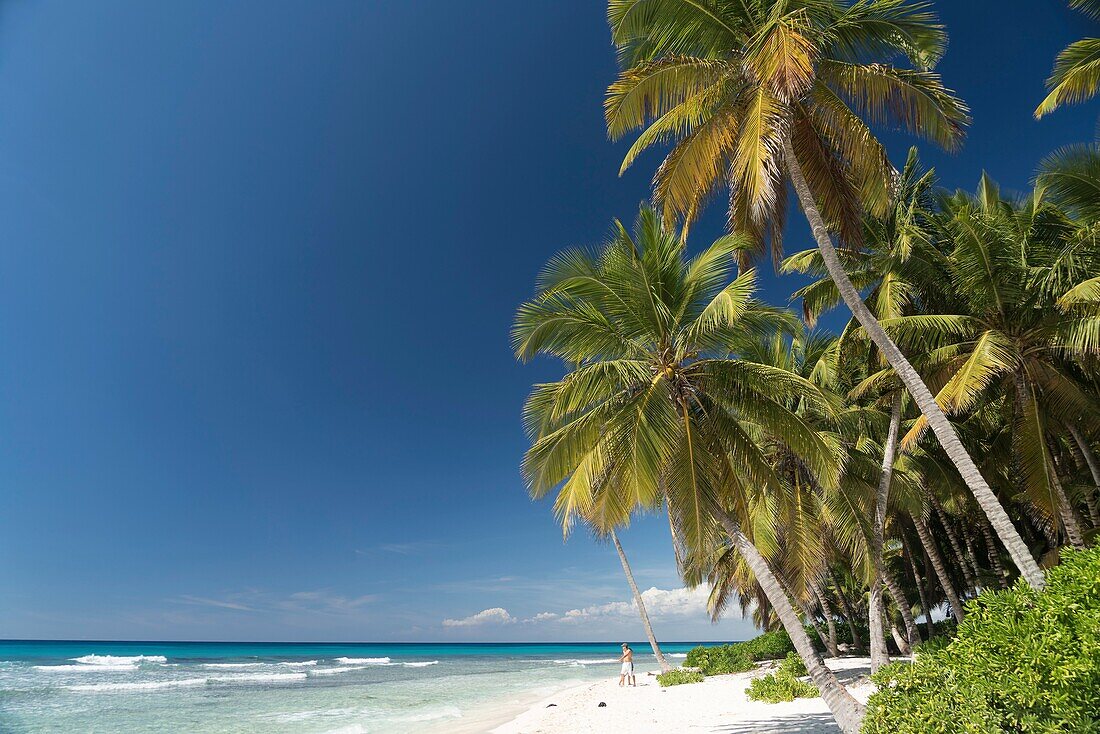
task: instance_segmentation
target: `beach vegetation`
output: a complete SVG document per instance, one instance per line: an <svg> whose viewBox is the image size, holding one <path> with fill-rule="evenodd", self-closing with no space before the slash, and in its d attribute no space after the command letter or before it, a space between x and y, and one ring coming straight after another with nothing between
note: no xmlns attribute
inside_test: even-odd
<svg viewBox="0 0 1100 734"><path fill-rule="evenodd" d="M1041 592L1018 582L1010 591L987 591L968 603L969 614L959 626L957 636L948 643L923 646L912 664L893 664L873 676L879 690L871 696L863 731L867 734L924 734L928 732L1095 732L1100 718L1100 579L1100 546L1083 550L1063 549L1061 564L1049 571L1047 587Z"/></svg>
<svg viewBox="0 0 1100 734"><path fill-rule="evenodd" d="M749 700L771 703L789 702L799 698L812 698L820 695L818 689L811 683L802 680L781 667L778 671L753 679L745 691Z"/></svg>
<svg viewBox="0 0 1100 734"><path fill-rule="evenodd" d="M657 680L660 686L665 687L687 684L699 683L704 681L705 677L702 673L680 669L674 669L662 673L657 676Z"/></svg>

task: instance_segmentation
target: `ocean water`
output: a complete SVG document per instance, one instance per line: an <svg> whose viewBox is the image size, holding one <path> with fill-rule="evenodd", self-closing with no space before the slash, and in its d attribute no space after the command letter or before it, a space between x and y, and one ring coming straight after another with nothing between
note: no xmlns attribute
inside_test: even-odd
<svg viewBox="0 0 1100 734"><path fill-rule="evenodd" d="M0 641L0 733L13 734L48 732L135 733L291 732L345 734L425 732L467 728L487 711L523 707L556 690L591 680L618 675L617 644L325 644L299 643L69 642ZM656 666L647 644L632 644L639 673ZM695 643L662 644L663 651L681 658Z"/></svg>

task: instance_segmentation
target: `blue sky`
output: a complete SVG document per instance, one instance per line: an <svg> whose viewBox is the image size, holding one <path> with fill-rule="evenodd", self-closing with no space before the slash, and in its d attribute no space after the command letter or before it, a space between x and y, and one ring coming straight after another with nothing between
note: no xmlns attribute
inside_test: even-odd
<svg viewBox="0 0 1100 734"><path fill-rule="evenodd" d="M528 501L517 468L525 445L519 411L530 384L559 374L554 364L517 365L507 348L510 320L543 262L558 248L601 240L613 217L633 217L657 159L649 155L621 180L615 175L625 146L607 143L601 116L601 95L616 69L600 2L548 0L453 2L13 2L0 5L0 528L0 636L39 638L335 640L597 640L639 635L614 551L581 535L564 544L547 505ZM940 71L971 105L976 119L964 150L953 156L927 152L949 186L971 186L984 168L1009 188L1024 188L1040 158L1062 144L1092 139L1100 107L1087 104L1036 123L1030 116L1056 51L1097 27L1056 0L984 0L937 4L953 40ZM640 583L651 591L658 635L668 639L729 639L749 634L744 621L707 622L697 595L679 591L663 520L651 517L622 534ZM768 277L765 298L783 303L798 282ZM695 232L698 243L718 233L722 212L714 211ZM790 247L806 247L805 227L794 216ZM899 158L910 141L888 137Z"/></svg>

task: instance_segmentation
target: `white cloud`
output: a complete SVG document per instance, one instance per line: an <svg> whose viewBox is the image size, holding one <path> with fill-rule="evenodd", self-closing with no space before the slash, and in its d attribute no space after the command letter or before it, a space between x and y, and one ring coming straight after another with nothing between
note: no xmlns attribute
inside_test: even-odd
<svg viewBox="0 0 1100 734"><path fill-rule="evenodd" d="M705 586L700 586L693 589L683 588L668 590L652 587L640 593L647 612L652 617L671 617L702 616L706 614L706 605L709 592ZM561 617L562 621L573 622L598 618L633 617L638 613L633 600L627 601L619 601L566 611Z"/></svg>
<svg viewBox="0 0 1100 734"><path fill-rule="evenodd" d="M497 607L484 610L473 615L460 619L445 619L442 623L444 627L464 627L477 626L490 623L497 624L510 624L516 622L516 619L504 608Z"/></svg>
<svg viewBox="0 0 1100 734"><path fill-rule="evenodd" d="M583 621L600 619L613 620L637 617L637 609L632 598L628 601L617 601L581 608L571 609L561 613L545 611L521 620L514 617L504 608L486 609L474 615L461 619L447 619L442 622L444 627L470 627L489 623L508 624L519 622L526 624L536 624L552 622L574 623ZM652 587L642 592L642 598L649 615L656 618L685 617L707 618L706 608L709 591L704 585L693 589L681 588L668 590Z"/></svg>

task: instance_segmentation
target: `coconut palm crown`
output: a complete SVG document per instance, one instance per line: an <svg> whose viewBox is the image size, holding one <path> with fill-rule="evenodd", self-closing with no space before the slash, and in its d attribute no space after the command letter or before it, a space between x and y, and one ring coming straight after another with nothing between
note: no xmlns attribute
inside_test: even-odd
<svg viewBox="0 0 1100 734"><path fill-rule="evenodd" d="M644 126L622 163L625 171L645 149L657 144L674 143L654 177L655 198L667 217L692 222L713 193L728 189L730 230L751 234L761 249L769 233L773 258L780 258L787 200L785 146L788 140L828 225L848 243L859 241L863 208L882 214L889 201L892 170L885 150L870 126L883 124L908 130L951 150L961 142L969 111L931 69L945 50L946 36L927 3L898 0L866 0L852 4L831 0L610 0L608 16L623 70L608 91L604 107L610 136L616 139Z"/></svg>

